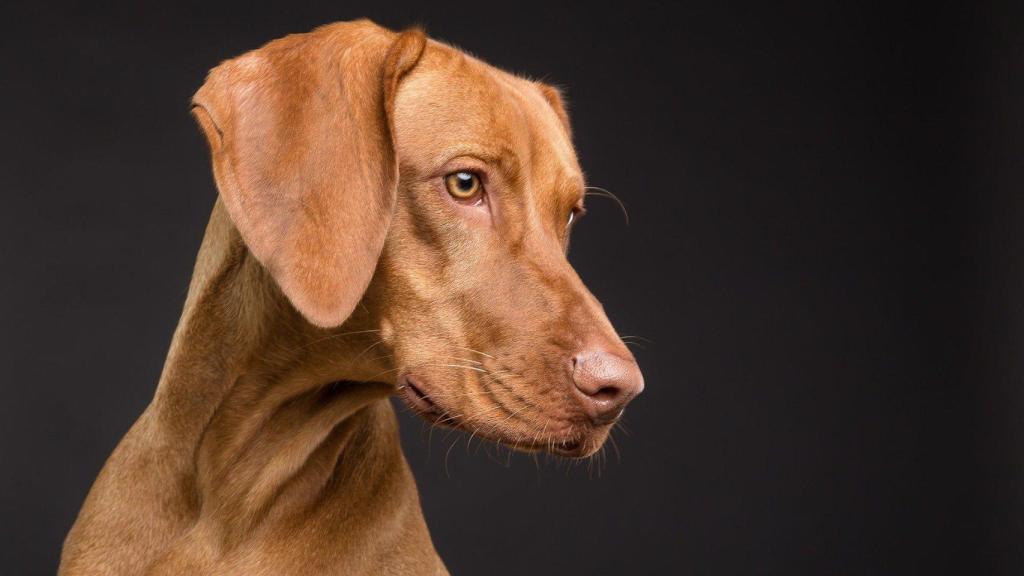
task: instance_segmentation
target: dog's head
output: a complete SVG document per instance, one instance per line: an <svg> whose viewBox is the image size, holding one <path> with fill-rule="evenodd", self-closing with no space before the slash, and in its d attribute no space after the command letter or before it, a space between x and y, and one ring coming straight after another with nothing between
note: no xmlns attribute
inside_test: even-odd
<svg viewBox="0 0 1024 576"><path fill-rule="evenodd" d="M210 143L215 174L223 202L251 252L266 267L295 308L313 324L327 329L345 324L358 304L363 322L374 325L389 353L390 379L422 416L527 450L544 448L576 457L597 451L628 401L644 388L636 362L565 257L572 225L583 213L584 179L573 150L568 119L557 89L502 72L416 31L395 34L365 21L339 24L279 40L216 68L194 98L194 111Z"/></svg>

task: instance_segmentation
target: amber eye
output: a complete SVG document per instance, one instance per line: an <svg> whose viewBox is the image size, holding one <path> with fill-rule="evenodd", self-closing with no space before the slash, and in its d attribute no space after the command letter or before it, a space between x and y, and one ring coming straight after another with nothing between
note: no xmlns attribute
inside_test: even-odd
<svg viewBox="0 0 1024 576"><path fill-rule="evenodd" d="M480 180L476 174L466 171L459 171L445 176L445 183L447 190L453 197L463 200L470 199L479 194L482 188Z"/></svg>

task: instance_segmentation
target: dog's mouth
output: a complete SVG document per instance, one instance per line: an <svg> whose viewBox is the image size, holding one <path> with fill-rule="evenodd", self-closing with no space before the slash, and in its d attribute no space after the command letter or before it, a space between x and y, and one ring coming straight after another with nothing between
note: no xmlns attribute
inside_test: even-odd
<svg viewBox="0 0 1024 576"><path fill-rule="evenodd" d="M574 458L586 457L595 451L602 441L595 441L592 434L584 429L571 430L563 436L527 437L511 434L503 434L495 428L491 428L469 425L460 414L446 410L431 398L422 382L409 373L399 379L399 389L406 402L417 414L435 425L467 431L472 430L474 436L487 439L521 452L531 453L545 451L556 455Z"/></svg>
<svg viewBox="0 0 1024 576"><path fill-rule="evenodd" d="M421 416L431 418L441 418L443 413L424 391L416 379L410 375L406 375L402 380L401 387L408 402Z"/></svg>

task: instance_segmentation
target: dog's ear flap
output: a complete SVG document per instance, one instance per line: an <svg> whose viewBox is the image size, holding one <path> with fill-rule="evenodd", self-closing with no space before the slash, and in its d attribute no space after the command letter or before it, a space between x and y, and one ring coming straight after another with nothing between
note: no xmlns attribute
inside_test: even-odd
<svg viewBox="0 0 1024 576"><path fill-rule="evenodd" d="M395 34L366 21L325 26L313 32L286 37L214 68L193 99L193 113L207 138L211 152L214 176L224 205L250 251L269 272L298 311L313 324L323 327L339 326L350 315L371 280L389 228L396 197L398 166L393 139L392 107L399 79L417 63L427 41L418 29Z"/></svg>

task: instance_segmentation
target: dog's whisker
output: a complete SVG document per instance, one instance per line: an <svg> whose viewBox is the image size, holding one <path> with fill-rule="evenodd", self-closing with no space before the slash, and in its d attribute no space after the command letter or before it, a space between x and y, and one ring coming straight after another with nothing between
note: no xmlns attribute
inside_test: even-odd
<svg viewBox="0 0 1024 576"><path fill-rule="evenodd" d="M456 364L447 364L425 363L418 366L437 367L447 367L467 369L486 373L486 370L472 366L464 366ZM374 380L379 377L392 372L396 372L402 370L402 367L398 367L385 370L380 372L371 377L370 380Z"/></svg>
<svg viewBox="0 0 1024 576"><path fill-rule="evenodd" d="M384 360L394 357L390 354L385 354L385 355L373 357L366 360L369 362L378 362Z"/></svg>
<svg viewBox="0 0 1024 576"><path fill-rule="evenodd" d="M616 441L614 437L615 425L609 431L609 435L608 437L616 456L616 463L621 464L621 453Z"/></svg>
<svg viewBox="0 0 1024 576"><path fill-rule="evenodd" d="M421 364L424 366L447 367L458 368L472 370L483 373L488 373L488 371L484 369L479 367L459 365L460 364Z"/></svg>
<svg viewBox="0 0 1024 576"><path fill-rule="evenodd" d="M387 370L382 371L370 377L367 381L376 381L376 379L384 375L401 370L401 368L392 368Z"/></svg>
<svg viewBox="0 0 1024 576"><path fill-rule="evenodd" d="M378 338L378 340L363 350L352 359L351 363L355 364L361 357L372 349L384 343L384 340Z"/></svg>
<svg viewBox="0 0 1024 576"><path fill-rule="evenodd" d="M467 444L466 447L467 453L470 453L471 443L473 439L477 434L481 428L478 426L474 428L472 433L467 440Z"/></svg>
<svg viewBox="0 0 1024 576"><path fill-rule="evenodd" d="M446 478L450 478L450 475L448 467L448 460L452 450L459 440L456 438L449 446L444 459L444 467Z"/></svg>
<svg viewBox="0 0 1024 576"><path fill-rule="evenodd" d="M483 362L471 359L454 356L437 356L440 358L447 358L461 361L479 365L483 365Z"/></svg>
<svg viewBox="0 0 1024 576"><path fill-rule="evenodd" d="M615 194L604 188L593 186L587 186L585 189L585 195L591 196L596 196L608 198L617 203L621 210L624 216L626 224L629 225L630 219L625 205Z"/></svg>
<svg viewBox="0 0 1024 576"><path fill-rule="evenodd" d="M470 369L476 371L486 374L489 374L489 371L485 367L481 366L474 366L457 364L453 364L450 366L454 366L466 369Z"/></svg>
<svg viewBox="0 0 1024 576"><path fill-rule="evenodd" d="M310 341L293 349L287 351L289 354L303 350L313 346L333 339L354 335L372 333L378 333L382 331L378 329L369 329L363 330L353 331L335 334L330 334L324 337Z"/></svg>
<svg viewBox="0 0 1024 576"><path fill-rule="evenodd" d="M494 377L499 376L514 376L518 375L513 371L509 370L499 370L497 371L488 371L489 375Z"/></svg>
<svg viewBox="0 0 1024 576"><path fill-rule="evenodd" d="M632 435L631 434L626 425L625 416L620 417L615 427L622 432L624 436L628 437Z"/></svg>
<svg viewBox="0 0 1024 576"><path fill-rule="evenodd" d="M495 357L481 351L470 348L469 347L454 345L454 347L469 351L491 359L496 359Z"/></svg>

